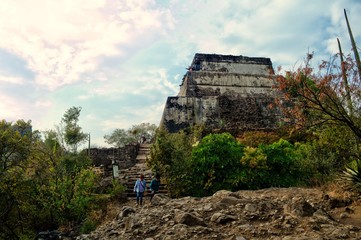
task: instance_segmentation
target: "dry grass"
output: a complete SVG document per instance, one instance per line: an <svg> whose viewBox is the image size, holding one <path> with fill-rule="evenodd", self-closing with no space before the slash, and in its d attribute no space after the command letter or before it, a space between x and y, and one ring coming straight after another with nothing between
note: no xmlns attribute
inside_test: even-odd
<svg viewBox="0 0 361 240"><path fill-rule="evenodd" d="M358 193L347 190L346 184L338 180L325 184L320 188L331 197L333 198L342 199L349 199L356 200L361 197Z"/></svg>
<svg viewBox="0 0 361 240"><path fill-rule="evenodd" d="M108 203L103 213L103 216L102 223L111 221L117 217L120 212L122 207L121 203L115 202L117 201L113 201Z"/></svg>

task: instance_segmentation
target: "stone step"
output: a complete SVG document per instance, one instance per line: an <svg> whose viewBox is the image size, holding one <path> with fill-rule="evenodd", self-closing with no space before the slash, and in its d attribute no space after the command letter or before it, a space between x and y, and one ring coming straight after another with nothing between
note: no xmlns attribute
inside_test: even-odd
<svg viewBox="0 0 361 240"><path fill-rule="evenodd" d="M135 182L132 182L130 183L125 184L125 186L129 192L130 189L132 192L135 184ZM159 189L163 191L167 189L167 185L165 184L160 184ZM147 183L147 190L149 190L149 183L151 182Z"/></svg>
<svg viewBox="0 0 361 240"><path fill-rule="evenodd" d="M136 195L133 191L134 186L135 182L139 179L140 174L144 174L146 182L147 182L147 195L150 196L149 187L150 182L153 178L151 170L147 168L146 161L150 154L150 150L151 144L140 144L140 145L136 159L136 163L133 167L126 169L120 169L119 174L120 172L120 178L121 182L126 188L126 193L128 198L134 198L137 196ZM168 193L166 184L161 183L159 193L167 194Z"/></svg>
<svg viewBox="0 0 361 240"><path fill-rule="evenodd" d="M133 192L125 192L127 193L127 197L130 198L136 198L136 193L132 191ZM162 191L164 192L159 191L158 193L166 195L168 192L166 191ZM151 194L148 190L145 195L145 197L151 196L149 195Z"/></svg>
<svg viewBox="0 0 361 240"><path fill-rule="evenodd" d="M139 148L138 150L138 154L150 154L150 148Z"/></svg>

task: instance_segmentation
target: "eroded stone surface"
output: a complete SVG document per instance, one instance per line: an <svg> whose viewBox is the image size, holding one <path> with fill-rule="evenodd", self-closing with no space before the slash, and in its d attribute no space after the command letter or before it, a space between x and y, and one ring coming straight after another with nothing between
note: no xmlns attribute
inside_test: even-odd
<svg viewBox="0 0 361 240"><path fill-rule="evenodd" d="M168 97L162 117L161 124L170 132L175 132L193 125L199 124L203 125L208 129L219 129L231 132L240 132L248 130L271 130L277 127L280 112L275 108L268 108L274 102L275 92L273 87L274 83L274 78L272 64L270 58L253 58L240 56L209 54L196 54L191 65L190 69L185 75L180 86L180 90L177 96L172 97Z"/></svg>
<svg viewBox="0 0 361 240"><path fill-rule="evenodd" d="M128 202L123 206L119 206L119 213L113 220L105 222L90 234L79 236L78 240L113 239L221 239L237 240L266 239L284 240L289 239L361 239L361 223L359 219L361 200L349 201L349 206L335 207L331 204L337 199L341 202L341 198L330 197L324 198L325 193L319 189L287 188L272 188L255 191L240 191L234 192L220 191L209 197L200 198L186 197L178 199L171 199L163 195L155 195L156 205L152 205L147 200L144 207L136 208L133 201ZM340 218L341 213L347 214L348 218Z"/></svg>

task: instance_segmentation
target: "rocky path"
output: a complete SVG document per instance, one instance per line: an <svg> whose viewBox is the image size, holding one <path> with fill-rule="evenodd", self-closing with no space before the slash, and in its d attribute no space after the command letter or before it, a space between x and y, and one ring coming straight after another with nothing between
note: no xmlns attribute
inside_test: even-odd
<svg viewBox="0 0 361 240"><path fill-rule="evenodd" d="M105 222L90 234L79 236L77 240L114 239L136 239L157 240L190 239L205 240L209 239L230 240L270 239L277 240L325 240L348 239L361 239L361 198L336 195L322 189L292 188L273 188L254 191L240 191L236 192L220 191L209 197L200 198L188 197L173 199L161 194L155 196L152 202L141 208L136 208L133 200L117 207L117 215Z"/></svg>

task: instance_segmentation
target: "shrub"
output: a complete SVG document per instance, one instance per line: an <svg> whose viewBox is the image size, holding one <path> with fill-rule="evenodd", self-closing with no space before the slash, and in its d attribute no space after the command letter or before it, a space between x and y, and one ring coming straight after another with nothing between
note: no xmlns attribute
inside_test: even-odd
<svg viewBox="0 0 361 240"><path fill-rule="evenodd" d="M191 194L195 196L200 196L209 195L221 189L232 190L236 189L238 182L238 174L239 176L241 166L239 162L243 154L243 146L238 142L228 133L223 133L221 134L210 134L204 137L198 145L193 148L191 161L193 184Z"/></svg>
<svg viewBox="0 0 361 240"><path fill-rule="evenodd" d="M193 182L190 179L190 169L189 160L191 156L192 144L193 135L188 135L183 131L171 134L163 129L158 129L156 135L154 143L151 148L150 157L147 162L153 172L158 172L161 176L161 181L167 184L169 193L173 197L179 197L187 194Z"/></svg>
<svg viewBox="0 0 361 240"><path fill-rule="evenodd" d="M341 126L336 127L328 125L324 125L322 126L315 126L312 130L312 138L303 143L296 143L295 146L299 155L301 156L298 161L299 167L303 172L305 182L309 185L321 185L334 179L337 173L341 170L358 155L357 141L353 133L345 127ZM306 178L308 175L308 181Z"/></svg>
<svg viewBox="0 0 361 240"><path fill-rule="evenodd" d="M266 187L265 183L265 179L269 179L269 175L267 161L267 157L260 149L251 147L245 147L244 151L244 155L240 161L242 168L240 173L238 177L238 188L243 189L258 189Z"/></svg>
<svg viewBox="0 0 361 240"><path fill-rule="evenodd" d="M285 140L281 139L279 141L269 145L265 145L261 144L259 148L267 157L268 174L269 178L264 179L264 187L284 187L295 186L301 184L303 179L303 172L299 168L298 162L301 156L297 153L295 148L292 144Z"/></svg>
<svg viewBox="0 0 361 240"><path fill-rule="evenodd" d="M341 175L341 179L345 184L347 189L353 191L360 193L361 193L361 160L358 159L350 163L343 171Z"/></svg>
<svg viewBox="0 0 361 240"><path fill-rule="evenodd" d="M80 234L87 234L95 230L98 224L99 223L91 219L87 218L81 225L80 230Z"/></svg>
<svg viewBox="0 0 361 240"><path fill-rule="evenodd" d="M125 192L126 187L123 185L118 181L114 179L113 178L111 188L109 189L108 190L109 193L111 198L114 199L118 199L122 200L123 199L123 195Z"/></svg>
<svg viewBox="0 0 361 240"><path fill-rule="evenodd" d="M325 146L321 145L318 141L313 141L305 143L296 143L295 146L297 151L300 156L298 160L299 169L303 174L303 181L308 185L313 186L317 185L321 185L331 180L334 174L337 170L337 157L335 153L331 151Z"/></svg>

